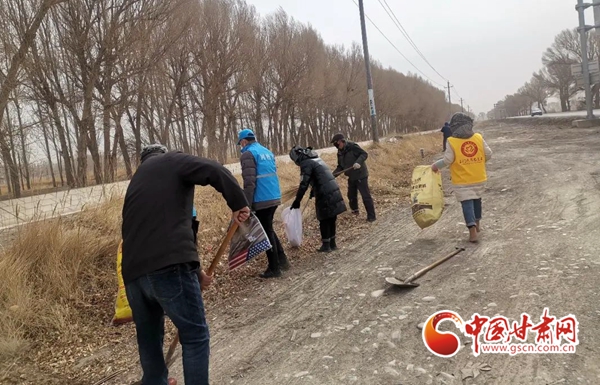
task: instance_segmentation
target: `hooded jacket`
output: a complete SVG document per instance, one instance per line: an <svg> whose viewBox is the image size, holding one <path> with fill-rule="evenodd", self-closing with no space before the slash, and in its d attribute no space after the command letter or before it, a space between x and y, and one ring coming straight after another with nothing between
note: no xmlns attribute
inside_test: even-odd
<svg viewBox="0 0 600 385"><path fill-rule="evenodd" d="M123 250L122 273L125 284L144 275L172 265L184 263L199 263L192 222L193 200L195 185L205 186L209 185L221 193L232 211L236 211L248 206L244 193L237 181L227 169L218 163L211 160L177 152L162 154L151 154L144 159L131 180L127 189L122 214L123 219L122 228Z"/></svg>
<svg viewBox="0 0 600 385"><path fill-rule="evenodd" d="M308 188L312 187L312 194L315 198L315 203L317 218L320 221L340 215L347 210L342 194L333 174L329 168L316 152L309 148L300 152L292 150L291 159L301 168L301 182L296 196L296 200L301 201Z"/></svg>

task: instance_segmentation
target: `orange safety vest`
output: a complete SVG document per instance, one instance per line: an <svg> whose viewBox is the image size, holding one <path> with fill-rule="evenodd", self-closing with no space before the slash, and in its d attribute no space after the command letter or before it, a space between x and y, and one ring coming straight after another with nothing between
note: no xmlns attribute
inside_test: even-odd
<svg viewBox="0 0 600 385"><path fill-rule="evenodd" d="M483 138L481 134L477 133L468 139L463 139L452 137L448 138L448 142L453 150L455 157L454 162L450 165L451 179L453 184L458 185L465 185L481 183L487 181L487 177L485 164L486 162Z"/></svg>

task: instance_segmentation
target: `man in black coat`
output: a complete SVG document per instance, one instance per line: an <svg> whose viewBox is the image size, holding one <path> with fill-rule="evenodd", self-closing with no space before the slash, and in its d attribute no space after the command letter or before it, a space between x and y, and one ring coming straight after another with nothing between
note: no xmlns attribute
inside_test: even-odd
<svg viewBox="0 0 600 385"><path fill-rule="evenodd" d="M195 185L210 185L222 194L232 212L232 219L240 224L248 219L250 212L244 192L228 169L214 161L177 152L167 152L166 147L156 144L144 148L141 155L141 164L128 185L123 210L122 237L123 241L122 274L136 329L138 346L143 375L142 383L149 385L167 384L168 372L163 356L164 314L168 316L178 329L183 350L184 374L186 381L204 385L209 383L209 333L205 317L201 291L211 283L212 278L201 270L191 217Z"/></svg>
<svg viewBox="0 0 600 385"><path fill-rule="evenodd" d="M331 142L338 150L337 159L338 157L338 165L333 174L339 176L343 170L352 169L344 173L348 178L348 196L350 208L354 214L359 215L358 200L358 192L360 192L367 215L367 219L370 223L376 220L376 215L373 201L368 184L368 179L369 175L366 160L369 154L356 143L346 140L343 134L339 133L332 138Z"/></svg>
<svg viewBox="0 0 600 385"><path fill-rule="evenodd" d="M346 211L346 206L338 184L337 183L334 176L329 168L325 163L311 147L303 148L299 146L295 146L290 153L290 157L301 170L301 182L295 200L292 205L291 209L298 209L306 191L311 187L311 198L315 197L315 205L317 218L320 224L320 230L322 238L322 245L318 252L330 252L337 249L336 240L336 226L337 216Z"/></svg>
<svg viewBox="0 0 600 385"><path fill-rule="evenodd" d="M444 153L446 150L446 146L448 138L452 136L452 131L450 126L448 122L447 121L441 130L441 131L443 134L443 149Z"/></svg>

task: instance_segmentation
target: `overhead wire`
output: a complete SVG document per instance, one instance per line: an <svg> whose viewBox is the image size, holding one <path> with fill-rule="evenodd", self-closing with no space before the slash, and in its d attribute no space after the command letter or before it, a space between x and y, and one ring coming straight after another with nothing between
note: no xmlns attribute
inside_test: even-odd
<svg viewBox="0 0 600 385"><path fill-rule="evenodd" d="M392 21L412 47L417 53L434 72L440 76L443 80L448 81L448 79L441 74L429 61L418 47L404 27L386 0L378 0L380 4L384 9Z"/></svg>
<svg viewBox="0 0 600 385"><path fill-rule="evenodd" d="M369 21L400 55L411 65L422 75L432 83L442 88L445 88L445 86L435 81L428 76L421 70L401 52L394 43L390 40L370 17L365 12L365 16ZM351 1L358 7L359 7L358 3L354 0Z"/></svg>
<svg viewBox="0 0 600 385"><path fill-rule="evenodd" d="M378 1L384 10L401 33L415 51L432 70L439 76L447 82L450 81L438 71L425 56L411 37L407 30L404 27L387 1L388 0L378 0ZM452 88L456 96L464 102L465 101L453 85ZM446 85L441 87L447 89Z"/></svg>
<svg viewBox="0 0 600 385"><path fill-rule="evenodd" d="M466 102L458 92L459 91L457 91L455 86L453 86L452 89L456 96L464 102Z"/></svg>

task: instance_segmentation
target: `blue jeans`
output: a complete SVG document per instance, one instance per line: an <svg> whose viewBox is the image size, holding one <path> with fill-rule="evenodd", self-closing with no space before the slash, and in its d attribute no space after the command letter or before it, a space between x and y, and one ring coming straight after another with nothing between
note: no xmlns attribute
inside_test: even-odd
<svg viewBox="0 0 600 385"><path fill-rule="evenodd" d="M168 373L163 353L164 327L164 315L167 315L178 329L183 352L183 364L185 385L209 385L209 334L199 282L197 264L177 264L146 275L126 284L126 292L136 328L138 347L143 374L142 385L167 385Z"/></svg>
<svg viewBox="0 0 600 385"><path fill-rule="evenodd" d="M465 220L467 227L471 227L476 226L476 221L481 220L482 216L482 202L481 198L479 199L462 201L461 203Z"/></svg>

